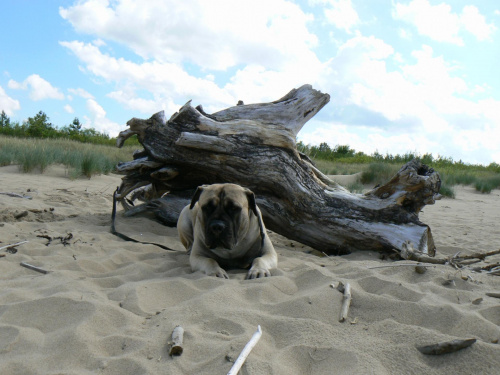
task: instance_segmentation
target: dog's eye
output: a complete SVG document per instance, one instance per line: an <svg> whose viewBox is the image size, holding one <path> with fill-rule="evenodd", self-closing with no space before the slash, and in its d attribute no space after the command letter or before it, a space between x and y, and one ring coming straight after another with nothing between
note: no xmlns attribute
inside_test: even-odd
<svg viewBox="0 0 500 375"><path fill-rule="evenodd" d="M214 211L216 207L215 203L212 201L210 201L202 207L202 210L206 213L210 213Z"/></svg>
<svg viewBox="0 0 500 375"><path fill-rule="evenodd" d="M225 207L227 211L235 213L240 212L242 208L240 206L233 204L235 203L229 202L228 202Z"/></svg>

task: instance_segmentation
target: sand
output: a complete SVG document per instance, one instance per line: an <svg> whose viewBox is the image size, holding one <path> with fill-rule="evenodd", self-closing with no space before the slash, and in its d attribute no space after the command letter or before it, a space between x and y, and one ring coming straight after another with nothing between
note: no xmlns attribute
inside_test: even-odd
<svg viewBox="0 0 500 375"><path fill-rule="evenodd" d="M0 195L0 246L27 240L12 254L0 249L0 269L0 375L21 374L226 374L246 343L260 325L264 334L242 367L241 374L496 374L500 372L500 299L486 296L485 292L500 292L500 277L460 270L444 265L430 267L425 274L417 274L413 267L371 268L395 263L379 259L379 253L363 251L342 257L317 257L305 246L272 233L271 237L279 255L279 267L270 278L246 281L244 270L231 271L229 281L192 273L175 228L167 228L147 218L118 218L118 230L143 241L159 242L180 251L169 252L155 246L122 241L109 232L112 195L121 178L114 175L72 180L66 177L64 169L52 166L45 174L20 174L16 166L0 167L0 191L30 195L32 199ZM444 199L425 209L420 218L431 226L440 255L500 249L500 190L484 195L477 193L470 187L457 187L455 199ZM438 356L424 356L415 346L458 339L477 338L473 346L455 353ZM353 300L346 323L338 322L343 295L334 287L340 281L352 284ZM185 328L183 355L176 357L168 356L170 335L177 324ZM51 271L43 274L21 267L20 261ZM487 261L500 261L497 255Z"/></svg>

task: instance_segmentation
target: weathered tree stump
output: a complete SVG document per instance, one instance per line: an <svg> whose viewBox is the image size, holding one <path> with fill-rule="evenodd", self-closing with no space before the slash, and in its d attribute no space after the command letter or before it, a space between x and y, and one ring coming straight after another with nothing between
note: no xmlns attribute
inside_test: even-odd
<svg viewBox="0 0 500 375"><path fill-rule="evenodd" d="M127 138L136 133L145 150L135 153L133 161L119 164L118 171L125 174L118 197L127 209L125 198L131 191L134 198L140 196L149 202L142 209L151 209L166 217L165 221L174 225L181 206L188 203L192 192L198 185L227 182L236 183L254 190L267 228L289 238L329 254L345 254L357 249L380 250L401 250L406 240L424 254L434 256L435 248L430 228L419 220L418 213L427 204L433 204L439 196L440 178L437 172L417 160L408 163L385 185L377 187L365 194L353 194L331 180L317 169L309 158L296 150L296 136L304 124L328 103L329 95L315 90L309 85L304 85L276 101L262 104L240 105L212 114L205 113L200 105L194 109L189 102L167 121L162 111L145 120L134 118L126 123L130 128L120 133L117 143L119 148Z"/></svg>

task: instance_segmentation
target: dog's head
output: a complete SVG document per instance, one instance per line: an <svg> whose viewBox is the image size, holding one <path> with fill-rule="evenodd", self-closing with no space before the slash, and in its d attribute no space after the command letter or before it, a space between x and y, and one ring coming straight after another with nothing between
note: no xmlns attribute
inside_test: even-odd
<svg viewBox="0 0 500 375"><path fill-rule="evenodd" d="M205 244L209 249L214 249L220 247L231 250L237 244L239 239L247 234L249 228L251 215L255 215L259 220L259 226L262 227L261 221L257 209L254 193L250 190L235 184L215 184L213 185L205 185L198 187L192 199L190 207L192 209L197 203L199 207L199 214L204 228Z"/></svg>

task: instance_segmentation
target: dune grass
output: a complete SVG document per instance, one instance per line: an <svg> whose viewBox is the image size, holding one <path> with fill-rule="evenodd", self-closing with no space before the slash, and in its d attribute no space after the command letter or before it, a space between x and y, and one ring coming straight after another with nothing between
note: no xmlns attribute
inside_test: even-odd
<svg viewBox="0 0 500 375"><path fill-rule="evenodd" d="M38 171L43 173L50 165L58 164L66 167L70 178L85 177L89 178L94 175L107 174L113 171L116 165L120 162L132 160L133 152L137 149L137 145L125 146L120 149L113 146L79 142L67 139L35 138L19 138L0 135L0 166L17 164L22 172ZM489 193L493 190L500 188L500 165L493 163L488 166L471 165L440 158L436 160L424 160L424 162L437 170L442 179L441 194L448 197L455 197L453 186L460 185L474 186L477 191L483 193ZM314 159L316 166L324 173L328 175L336 174L345 175L360 173L359 181L346 188L354 192L361 192L363 185L376 185L388 182L404 164L404 160L394 159L368 162L366 154L364 158L354 157L335 160Z"/></svg>
<svg viewBox="0 0 500 375"><path fill-rule="evenodd" d="M0 136L0 166L4 166L13 164L17 164L22 172L29 172L38 171L42 173L51 165L59 164L66 167L71 178L76 178L84 176L88 178L94 175L104 174L108 174L113 171L118 162L131 160L133 151L138 147L134 146L125 146L120 149L112 146L92 144L63 139L20 138Z"/></svg>
<svg viewBox="0 0 500 375"><path fill-rule="evenodd" d="M470 186L474 186L477 191L483 193L490 193L492 190L500 188L500 168L493 164L487 167L475 165L466 165L462 163L447 163L444 165L433 165L433 163L428 163L440 174L442 181L440 192L444 197L455 198L455 191L453 187L459 185ZM373 186L386 183L394 176L404 163L393 163L384 161L367 163L349 163L342 160L338 162L330 160L313 160L317 167L325 174L351 174L360 173L359 182L345 187L352 192L361 192L361 185L369 185Z"/></svg>

